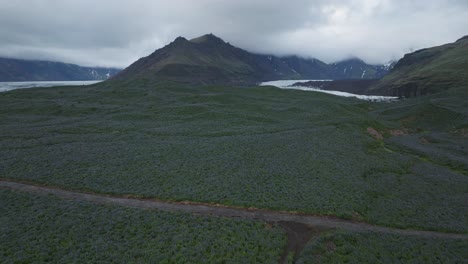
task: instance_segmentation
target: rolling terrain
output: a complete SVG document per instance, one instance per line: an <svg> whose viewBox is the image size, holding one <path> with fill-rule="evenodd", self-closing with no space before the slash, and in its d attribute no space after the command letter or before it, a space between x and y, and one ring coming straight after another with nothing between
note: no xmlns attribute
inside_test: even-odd
<svg viewBox="0 0 468 264"><path fill-rule="evenodd" d="M105 80L117 74L120 70L113 68L89 67L84 67L73 64L70 64L58 62L45 61L25 60L5 58L0 58L0 82L36 81L76 81L99 80Z"/></svg>
<svg viewBox="0 0 468 264"><path fill-rule="evenodd" d="M104 194L153 198L168 201L187 201L230 206L307 213L368 222L380 226L461 233L467 233L465 199L468 143L466 137L466 101L461 90L453 89L445 93L394 103L373 103L321 94L264 87L243 88L220 86L194 87L171 83L152 85L135 82L130 90L125 82L110 81L94 86L19 90L0 94L1 116L0 160L1 178ZM348 242L340 242L342 247L349 247ZM441 243L439 239L430 239L432 243ZM434 255L423 250L429 258Z"/></svg>

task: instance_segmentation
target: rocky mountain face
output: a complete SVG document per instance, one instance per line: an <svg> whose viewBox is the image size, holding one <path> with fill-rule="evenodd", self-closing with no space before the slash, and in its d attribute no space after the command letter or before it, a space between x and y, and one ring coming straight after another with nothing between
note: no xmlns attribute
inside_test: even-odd
<svg viewBox="0 0 468 264"><path fill-rule="evenodd" d="M285 79L335 79L360 78L370 79L379 78L386 73L385 67L369 65L359 60L346 61L335 64L328 64L316 59L306 59L295 56L279 57L268 55L254 54L234 46L211 34L190 40L179 37L171 43L147 56L138 60L113 78L115 80L123 80L142 79L148 81L168 80L193 84L211 84L215 83L245 85L252 85L263 81ZM347 72L346 68L355 67Z"/></svg>
<svg viewBox="0 0 468 264"><path fill-rule="evenodd" d="M391 72L374 85L368 89L368 93L379 94L403 97L412 97L435 93L453 88L468 86L468 35L455 42L435 47L420 50L407 54L401 59L396 64Z"/></svg>
<svg viewBox="0 0 468 264"><path fill-rule="evenodd" d="M71 81L94 80L104 80L109 78L118 73L120 69L111 68L89 67L82 67L77 65L58 62L44 61L25 60L4 58L0 58L0 82L31 81Z"/></svg>

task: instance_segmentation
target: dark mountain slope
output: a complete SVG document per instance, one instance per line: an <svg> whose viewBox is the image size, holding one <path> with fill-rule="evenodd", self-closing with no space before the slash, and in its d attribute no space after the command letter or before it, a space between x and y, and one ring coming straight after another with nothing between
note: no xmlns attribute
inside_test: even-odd
<svg viewBox="0 0 468 264"><path fill-rule="evenodd" d="M146 57L140 59L131 65L113 79L147 79L151 80L155 79L159 80L163 79L174 80L193 83L203 82L210 83L220 79L227 79L236 74L242 75L254 72L249 66L241 61L235 59L235 49L229 52L225 52L221 49L216 50L216 44L190 42L184 38L180 37L168 45Z"/></svg>
<svg viewBox="0 0 468 264"><path fill-rule="evenodd" d="M44 61L25 60L4 58L0 58L0 81L4 82L23 81L69 81L92 80L104 80L110 78L120 71L119 69L111 68L87 67L82 67L77 65L58 62Z"/></svg>
<svg viewBox="0 0 468 264"><path fill-rule="evenodd" d="M373 93L404 97L410 97L435 93L457 87L468 87L468 35L453 43L447 44L441 46L424 49L405 55L395 66L391 73L386 76L375 85L370 88L368 92Z"/></svg>

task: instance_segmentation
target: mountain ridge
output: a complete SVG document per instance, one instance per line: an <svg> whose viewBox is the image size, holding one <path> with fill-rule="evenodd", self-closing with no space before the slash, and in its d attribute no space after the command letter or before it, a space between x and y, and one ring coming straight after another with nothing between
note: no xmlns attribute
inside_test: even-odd
<svg viewBox="0 0 468 264"><path fill-rule="evenodd" d="M115 75L121 69L100 67L85 67L74 64L53 61L33 60L28 60L8 58L0 58L0 82L34 81L74 81L97 80L105 80Z"/></svg>
<svg viewBox="0 0 468 264"><path fill-rule="evenodd" d="M435 93L458 87L466 87L468 83L468 76L467 72L468 66L468 36L464 36L455 42L433 47L418 50L414 52L405 54L403 58L398 61L388 75L383 78L377 83L368 89L368 93L377 93L385 95L404 97L412 97Z"/></svg>
<svg viewBox="0 0 468 264"><path fill-rule="evenodd" d="M113 78L115 80L144 79L148 81L167 80L195 84L212 84L217 83L243 85L253 85L263 81L283 79L334 79L363 78L369 79L380 78L389 71L382 65L369 65L360 60L361 66L357 73L349 74L342 74L341 69L355 62L346 60L335 64L327 64L315 58L306 59L296 56L278 57L273 55L255 54L234 46L218 37L212 34L208 34L189 40L183 37L178 37L172 42L162 48L158 49L148 56L139 59Z"/></svg>

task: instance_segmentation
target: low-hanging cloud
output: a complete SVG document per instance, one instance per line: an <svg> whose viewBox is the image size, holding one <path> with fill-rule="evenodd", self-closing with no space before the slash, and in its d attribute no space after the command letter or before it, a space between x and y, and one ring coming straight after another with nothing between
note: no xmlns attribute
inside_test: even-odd
<svg viewBox="0 0 468 264"><path fill-rule="evenodd" d="M253 52L280 55L295 55L318 58L327 62L331 62L353 57L359 57L370 63L383 63L416 49L447 43L468 34L468 1L462 0L319 0L315 1L307 0L199 0L195 1L177 0L166 1L152 0L136 0L132 1L118 0L38 0L22 1L0 0L0 56L29 59L57 60L91 66L108 66L123 67L165 45L178 36L192 38L207 33L213 33L234 45Z"/></svg>

